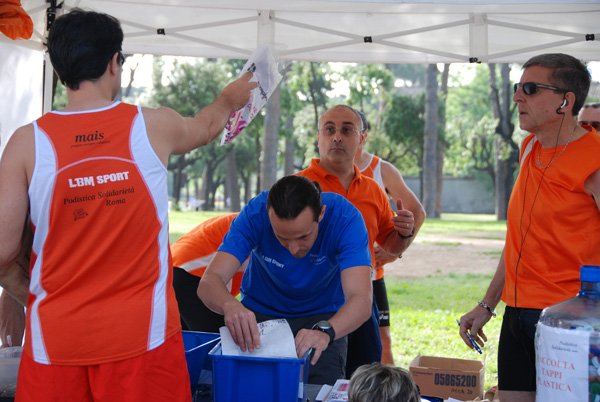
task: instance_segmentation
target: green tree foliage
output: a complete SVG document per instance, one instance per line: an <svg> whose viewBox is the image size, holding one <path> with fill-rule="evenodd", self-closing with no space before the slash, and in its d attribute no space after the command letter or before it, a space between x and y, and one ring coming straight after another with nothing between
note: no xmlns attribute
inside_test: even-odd
<svg viewBox="0 0 600 402"><path fill-rule="evenodd" d="M185 117L194 117L199 110L213 102L216 97L221 91L239 72L240 65L239 61L207 60L197 60L193 62L175 62L172 69L168 75L164 73L164 61L159 58L154 62L153 81L154 87L152 95L154 106L166 106L175 110ZM187 185L188 180L202 180L203 191L199 198L205 201L202 209L213 209L217 188L223 184L225 179L225 169L221 162L225 159L227 147L221 147L217 138L212 143L183 155L170 156L169 169L173 175L174 183L173 189L174 207L178 207L180 195L179 190ZM255 141L239 141L242 137L246 136L256 129L262 119L257 117L257 123L253 123L236 141L235 153L238 166L241 170L248 169L256 170L256 164L248 162L248 154L254 154ZM243 178L245 172L239 172Z"/></svg>
<svg viewBox="0 0 600 402"><path fill-rule="evenodd" d="M422 163L423 155L423 150L424 114L425 106L424 93L414 96L404 95L400 93L394 93L384 113L383 130L389 140L386 144L392 144L387 154L381 149L375 149L374 152L383 157L393 164L404 174L411 174L415 175L419 174ZM370 146L374 142L373 138L369 138ZM385 141L381 141L381 146L385 146Z"/></svg>
<svg viewBox="0 0 600 402"><path fill-rule="evenodd" d="M403 86L410 87L420 87L424 86L425 78L425 71L426 73L425 65L421 64L387 64L386 66L392 73L395 77L405 82Z"/></svg>
<svg viewBox="0 0 600 402"><path fill-rule="evenodd" d="M447 174L459 176L469 176L488 162L493 164L493 152L489 152L492 148L495 141L494 134L496 120L493 116L490 102L489 71L486 65L477 65L470 68L474 70L473 78L470 83L464 84L464 76L451 76L451 87L448 92L446 104L446 138L447 148L444 169ZM492 158L488 161L481 159L483 156Z"/></svg>
<svg viewBox="0 0 600 402"><path fill-rule="evenodd" d="M385 104L388 98L388 94L394 85L394 77L391 71L381 64L351 64L346 66L343 71L343 78L349 82L349 96L347 100L348 104L362 111L365 109L368 104Z"/></svg>

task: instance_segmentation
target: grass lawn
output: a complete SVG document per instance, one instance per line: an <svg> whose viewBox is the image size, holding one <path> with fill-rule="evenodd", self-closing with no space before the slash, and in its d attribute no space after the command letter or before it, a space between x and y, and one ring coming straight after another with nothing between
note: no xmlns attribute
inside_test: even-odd
<svg viewBox="0 0 600 402"><path fill-rule="evenodd" d="M492 278L492 275L450 274L443 276L435 276L417 279L407 279L385 278L390 306L391 326L393 350L396 365L406 368L418 354L430 356L448 357L477 360L485 360L485 390L497 384L497 343L499 335L504 304L499 305L497 309L498 317L490 320L484 329L489 341L483 349L484 355L480 355L466 346L459 335L456 320L477 305Z"/></svg>
<svg viewBox="0 0 600 402"><path fill-rule="evenodd" d="M169 211L169 236L170 244L172 244L176 241L183 235L200 223L212 217L223 214L225 212L187 212Z"/></svg>
<svg viewBox="0 0 600 402"><path fill-rule="evenodd" d="M458 327L456 320L473 308L482 297L493 275L455 274L444 275L417 279L404 279L386 278L392 324L393 353L397 365L407 368L416 354L479 360L485 359L486 370L485 379L485 390L497 384L497 345L504 304L497 306L498 318L490 320L484 329L489 341L483 349L484 357L466 346L458 334ZM479 232L502 232L506 230L506 221L497 222L492 215L458 214L443 214L441 219L427 219L420 231L419 236L442 233ZM173 212L169 213L170 223L170 240L171 244L192 228L201 222L224 212ZM491 237L482 233L482 237Z"/></svg>
<svg viewBox="0 0 600 402"><path fill-rule="evenodd" d="M472 214L444 213L440 219L426 219L426 221L419 231L419 236L434 234L448 233L473 232L506 232L506 221L497 221L494 215L486 214ZM497 238L491 235L481 237L490 238Z"/></svg>

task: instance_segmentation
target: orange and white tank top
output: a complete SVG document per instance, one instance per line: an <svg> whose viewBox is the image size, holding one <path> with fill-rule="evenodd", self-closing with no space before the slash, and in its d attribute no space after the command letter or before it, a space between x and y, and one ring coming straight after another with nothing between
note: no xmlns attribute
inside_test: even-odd
<svg viewBox="0 0 600 402"><path fill-rule="evenodd" d="M383 190L386 191L385 186L383 182L381 170L381 159L375 155L371 155L371 160L369 164L362 170L361 169L361 174L371 178L376 181Z"/></svg>
<svg viewBox="0 0 600 402"><path fill-rule="evenodd" d="M141 108L117 102L105 108L80 112L50 112L34 122L35 142L35 165L29 189L31 220L35 230L32 255L30 293L28 301L27 332L25 350L38 364L81 365L99 364L131 358L157 347L180 330L179 317L173 289L168 233L167 170L149 143Z"/></svg>
<svg viewBox="0 0 600 402"><path fill-rule="evenodd" d="M361 171L361 175L362 174L375 180L387 195L386 189L382 179L381 166L381 159L375 155L371 155L371 160L369 164ZM380 279L384 277L384 265L372 270L371 275L371 280L376 280Z"/></svg>

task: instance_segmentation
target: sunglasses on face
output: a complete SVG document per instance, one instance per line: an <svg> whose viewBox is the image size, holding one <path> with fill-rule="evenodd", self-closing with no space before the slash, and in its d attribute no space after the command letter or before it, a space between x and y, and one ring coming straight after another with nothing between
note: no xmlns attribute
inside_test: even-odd
<svg viewBox="0 0 600 402"><path fill-rule="evenodd" d="M524 93L527 95L532 95L537 93L540 88L547 89L565 93L569 91L559 88L555 87L537 83L533 82L527 82L523 83L514 83L514 92L517 92L519 88L522 88Z"/></svg>
<svg viewBox="0 0 600 402"><path fill-rule="evenodd" d="M596 131L599 131L600 129L600 121L580 121L577 123L581 126L586 125L592 126Z"/></svg>

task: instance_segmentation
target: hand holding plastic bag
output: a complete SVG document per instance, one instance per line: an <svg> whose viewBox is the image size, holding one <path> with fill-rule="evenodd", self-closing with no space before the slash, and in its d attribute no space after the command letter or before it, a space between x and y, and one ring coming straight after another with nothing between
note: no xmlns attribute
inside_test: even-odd
<svg viewBox="0 0 600 402"><path fill-rule="evenodd" d="M253 72L253 77L249 82L258 82L259 86L251 92L249 103L244 108L232 113L223 133L222 139L220 144L224 145L230 142L242 132L254 118L266 103L269 98L276 89L282 78L278 63L275 59L270 47L265 45L256 49L249 59L240 73L240 77L247 72Z"/></svg>

